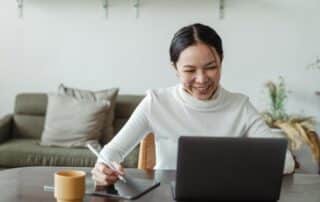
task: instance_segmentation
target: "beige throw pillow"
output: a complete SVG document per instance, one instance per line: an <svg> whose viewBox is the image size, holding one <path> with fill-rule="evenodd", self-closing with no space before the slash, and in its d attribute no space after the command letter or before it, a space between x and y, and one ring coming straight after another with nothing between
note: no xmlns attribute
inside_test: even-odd
<svg viewBox="0 0 320 202"><path fill-rule="evenodd" d="M44 129L41 139L41 145L51 146L74 147L85 147L88 142L98 147L98 140L104 127L105 113L110 107L110 102L107 100L98 100L94 101L82 99L77 99L69 96L59 95L48 95L48 103Z"/></svg>
<svg viewBox="0 0 320 202"><path fill-rule="evenodd" d="M100 142L104 144L111 140L113 136L114 130L113 125L116 100L119 90L118 88L112 88L99 91L93 91L68 87L62 84L59 85L58 92L59 94L64 95L71 96L77 99L82 99L94 101L101 100L108 100L110 103L110 108L105 112L106 114L104 124L104 128L100 137L99 138Z"/></svg>

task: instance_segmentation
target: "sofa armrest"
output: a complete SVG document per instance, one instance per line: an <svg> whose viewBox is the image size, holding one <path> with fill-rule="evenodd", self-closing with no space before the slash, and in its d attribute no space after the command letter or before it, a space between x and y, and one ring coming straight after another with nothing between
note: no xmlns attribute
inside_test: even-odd
<svg viewBox="0 0 320 202"><path fill-rule="evenodd" d="M0 143L10 138L11 134L11 132L13 121L13 116L14 115L10 114L5 116L1 118L0 119Z"/></svg>

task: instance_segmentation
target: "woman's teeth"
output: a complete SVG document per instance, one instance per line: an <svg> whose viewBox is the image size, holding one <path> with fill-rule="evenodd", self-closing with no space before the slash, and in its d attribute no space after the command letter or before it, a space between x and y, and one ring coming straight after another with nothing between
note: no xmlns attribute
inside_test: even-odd
<svg viewBox="0 0 320 202"><path fill-rule="evenodd" d="M207 87L196 87L196 89L198 89L201 93L206 92L209 88L209 86L205 86Z"/></svg>

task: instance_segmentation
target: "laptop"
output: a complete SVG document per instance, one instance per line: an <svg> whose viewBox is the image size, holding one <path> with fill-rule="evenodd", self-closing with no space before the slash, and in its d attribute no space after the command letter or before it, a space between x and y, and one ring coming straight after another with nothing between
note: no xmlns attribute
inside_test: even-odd
<svg viewBox="0 0 320 202"><path fill-rule="evenodd" d="M212 201L216 200L243 201L277 201L280 196L281 185L287 146L287 140L283 138L236 138L214 137L204 137L182 136L178 142L178 154L177 163L176 180L171 186L174 199L178 201Z"/></svg>

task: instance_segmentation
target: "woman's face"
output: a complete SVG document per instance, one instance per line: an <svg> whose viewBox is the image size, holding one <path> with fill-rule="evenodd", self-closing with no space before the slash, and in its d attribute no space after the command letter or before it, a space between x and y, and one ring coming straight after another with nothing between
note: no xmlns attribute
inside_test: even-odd
<svg viewBox="0 0 320 202"><path fill-rule="evenodd" d="M200 100L205 100L210 99L217 89L219 85L220 78L221 72L221 61L217 52L214 47L210 47L202 43L197 43L189 47L182 51L176 64L176 68L178 76L185 90L191 95L196 98Z"/></svg>

